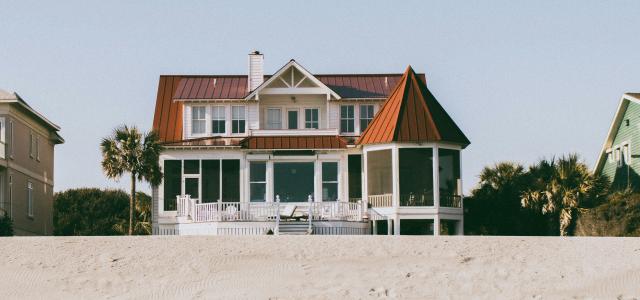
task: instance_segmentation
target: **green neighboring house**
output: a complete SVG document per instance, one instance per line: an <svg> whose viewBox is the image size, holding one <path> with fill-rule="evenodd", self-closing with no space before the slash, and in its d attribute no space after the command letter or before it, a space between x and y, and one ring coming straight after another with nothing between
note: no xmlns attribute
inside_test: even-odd
<svg viewBox="0 0 640 300"><path fill-rule="evenodd" d="M614 189L621 189L630 188L636 190L640 190L640 93L627 93L623 95L603 146L598 158L594 171L595 174L599 174L606 175L611 182Z"/></svg>

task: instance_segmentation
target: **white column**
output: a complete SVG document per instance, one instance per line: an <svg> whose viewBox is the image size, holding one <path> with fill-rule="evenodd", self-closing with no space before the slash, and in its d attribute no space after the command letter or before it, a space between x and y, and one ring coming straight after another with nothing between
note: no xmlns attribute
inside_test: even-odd
<svg viewBox="0 0 640 300"><path fill-rule="evenodd" d="M274 174L273 169L273 161L269 159L266 163L266 201L271 202L275 201L274 188L274 177L273 179Z"/></svg>
<svg viewBox="0 0 640 300"><path fill-rule="evenodd" d="M438 215L437 214L434 218L434 236L439 236L440 234L440 216Z"/></svg>
<svg viewBox="0 0 640 300"><path fill-rule="evenodd" d="M432 158L433 164L433 178L434 192L433 190L434 196L434 205L436 209L436 212L439 212L440 203L439 182L439 150L437 144L433 146L433 160Z"/></svg>
<svg viewBox="0 0 640 300"><path fill-rule="evenodd" d="M362 166L361 174L362 178L361 182L361 186L363 205L365 205L365 209L367 208L368 200L368 170L367 166L368 158L368 152L363 149L362 154Z"/></svg>
<svg viewBox="0 0 640 300"><path fill-rule="evenodd" d="M457 235L464 235L464 219L462 216L461 218L458 222Z"/></svg>
<svg viewBox="0 0 640 300"><path fill-rule="evenodd" d="M399 180L399 158L398 149L395 144L391 150L392 160L392 201L393 207L400 207L400 198L399 191L400 193Z"/></svg>

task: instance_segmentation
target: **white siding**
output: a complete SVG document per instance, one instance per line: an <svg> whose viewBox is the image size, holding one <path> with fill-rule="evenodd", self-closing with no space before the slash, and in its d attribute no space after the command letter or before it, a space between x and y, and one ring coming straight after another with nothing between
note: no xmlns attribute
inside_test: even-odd
<svg viewBox="0 0 640 300"><path fill-rule="evenodd" d="M247 116L248 120L247 121L249 130L255 129L259 129L258 108L258 104L256 103L252 103L247 105Z"/></svg>

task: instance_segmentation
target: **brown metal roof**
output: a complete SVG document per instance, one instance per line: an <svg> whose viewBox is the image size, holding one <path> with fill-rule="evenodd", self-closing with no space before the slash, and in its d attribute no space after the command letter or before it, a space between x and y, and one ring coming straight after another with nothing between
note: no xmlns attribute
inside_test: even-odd
<svg viewBox="0 0 640 300"><path fill-rule="evenodd" d="M286 149L290 150L307 149L337 149L346 148L347 144L345 140L338 136L268 136L264 137L249 137L243 140L242 143L243 148L254 149Z"/></svg>
<svg viewBox="0 0 640 300"><path fill-rule="evenodd" d="M244 99L249 93L247 90L247 75L212 75L210 76L176 76L181 78L173 98L177 100L201 99ZM330 75L313 75L319 80L343 98L386 98L400 79L403 74L332 74ZM419 75L424 81L424 73ZM266 81L270 76L265 76Z"/></svg>
<svg viewBox="0 0 640 300"><path fill-rule="evenodd" d="M444 141L459 144L465 147L471 143L427 88L423 80L418 77L410 66L409 66L389 97L385 101L379 111L365 131L358 140L356 144L370 144L396 142L435 142Z"/></svg>
<svg viewBox="0 0 640 300"><path fill-rule="evenodd" d="M161 142L182 141L182 104L172 100L207 99L243 99L247 94L247 75L213 75L209 76L173 75L161 75L159 83L153 125L153 129L159 133ZM314 75L343 98L385 98L390 94L393 88L401 78L402 74L332 74L328 75ZM421 79L425 79L424 74L418 74ZM270 77L265 76L265 80Z"/></svg>

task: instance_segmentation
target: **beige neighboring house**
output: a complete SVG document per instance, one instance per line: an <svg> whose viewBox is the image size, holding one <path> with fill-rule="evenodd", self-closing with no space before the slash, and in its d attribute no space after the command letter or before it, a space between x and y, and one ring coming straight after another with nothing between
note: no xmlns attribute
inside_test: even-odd
<svg viewBox="0 0 640 300"><path fill-rule="evenodd" d="M0 90L0 214L6 214L13 218L15 235L51 235L53 231L52 227L54 171L54 146L64 142L63 138L58 134L60 127L50 121L27 104L17 93Z"/></svg>

